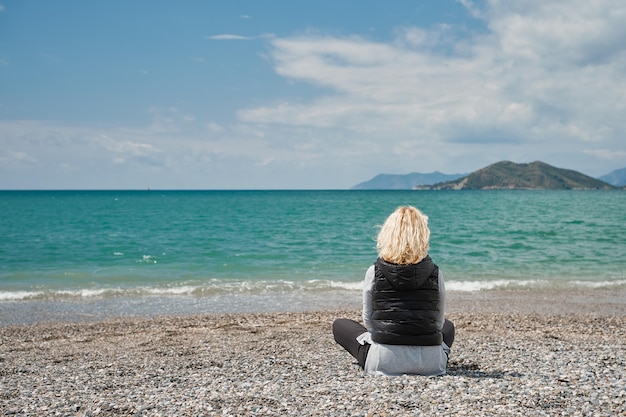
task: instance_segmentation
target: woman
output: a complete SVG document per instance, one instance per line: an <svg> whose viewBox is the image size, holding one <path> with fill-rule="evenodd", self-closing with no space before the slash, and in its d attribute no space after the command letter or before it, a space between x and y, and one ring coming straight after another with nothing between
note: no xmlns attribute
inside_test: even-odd
<svg viewBox="0 0 626 417"><path fill-rule="evenodd" d="M333 323L333 332L335 340L357 359L360 366L369 374L391 375L414 374L431 376L445 374L449 352L454 339L454 325L444 318L445 292L443 274L428 255L430 231L427 225L428 217L412 206L403 206L396 209L386 220L377 237L378 260L366 271L363 293L363 319L365 327L353 320L339 319Z"/></svg>

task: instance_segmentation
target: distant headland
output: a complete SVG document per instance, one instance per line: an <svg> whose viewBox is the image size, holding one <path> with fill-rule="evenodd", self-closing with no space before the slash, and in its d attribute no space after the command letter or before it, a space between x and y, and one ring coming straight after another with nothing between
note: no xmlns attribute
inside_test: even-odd
<svg viewBox="0 0 626 417"><path fill-rule="evenodd" d="M416 173L401 175L380 174L371 180L357 185L351 189L402 189L425 190L492 190L497 189L518 190L602 190L623 189L626 182L624 178L615 178L618 173L624 174L624 170L619 170L598 179L594 178L573 170L558 168L540 161L529 163L516 163L508 161L501 161L468 174L443 174L439 172L428 174L420 174ZM611 184L603 178L614 178Z"/></svg>

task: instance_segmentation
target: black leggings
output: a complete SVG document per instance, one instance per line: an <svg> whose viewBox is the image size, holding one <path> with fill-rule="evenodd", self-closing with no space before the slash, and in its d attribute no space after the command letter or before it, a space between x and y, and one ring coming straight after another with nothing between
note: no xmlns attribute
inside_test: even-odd
<svg viewBox="0 0 626 417"><path fill-rule="evenodd" d="M333 324L333 333L335 341L347 350L358 362L362 369L364 366L370 346L368 343L361 345L356 339L358 336L367 331L366 328L359 323L349 319L336 319ZM454 323L446 319L442 330L444 343L450 348L453 344L455 333Z"/></svg>

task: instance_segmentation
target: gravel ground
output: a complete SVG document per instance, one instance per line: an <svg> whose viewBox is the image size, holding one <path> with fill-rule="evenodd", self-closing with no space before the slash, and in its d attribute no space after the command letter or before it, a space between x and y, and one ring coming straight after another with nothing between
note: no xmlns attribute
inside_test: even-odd
<svg viewBox="0 0 626 417"><path fill-rule="evenodd" d="M330 331L332 321L338 317L360 319L358 310L119 319L90 323L53 323L0 327L0 415L21 416L253 416L275 415L344 416L454 416L626 416L626 339L624 303L611 304L608 312L596 301L588 302L583 314L568 312L560 314L545 310L540 314L523 311L528 302L517 295L517 308L508 306L501 311L469 311L473 300L462 298L448 316L458 328L450 359L448 375L439 377L374 377L364 375L353 359L334 342Z"/></svg>

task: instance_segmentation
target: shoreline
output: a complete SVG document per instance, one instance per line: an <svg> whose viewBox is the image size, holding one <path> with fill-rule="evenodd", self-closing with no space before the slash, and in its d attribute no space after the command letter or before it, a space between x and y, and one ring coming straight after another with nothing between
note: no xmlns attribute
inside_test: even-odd
<svg viewBox="0 0 626 417"><path fill-rule="evenodd" d="M332 340L331 323L338 316L360 320L359 307L296 312L232 313L107 319L93 322L54 322L0 327L0 415L150 416L297 415L387 416L422 415L526 416L530 415L623 416L626 409L626 310L623 292L592 290L593 298L587 292L565 293L514 291L448 294L448 317L455 323L456 332L447 375L439 377L404 376L396 377L367 377L344 350Z"/></svg>
<svg viewBox="0 0 626 417"><path fill-rule="evenodd" d="M154 318L164 316L181 316L203 314L231 314L295 312L332 310L339 308L348 310L361 308L361 291L336 290L317 293L298 292L284 293L269 293L254 295L227 295L218 297L184 296L172 296L117 297L52 301L40 300L0 301L0 328L5 326L63 322L96 322L119 318ZM576 289L498 289L474 291L447 291L446 313L458 312L513 312L531 314L558 314L586 312L596 314L626 314L626 287L612 288Z"/></svg>

